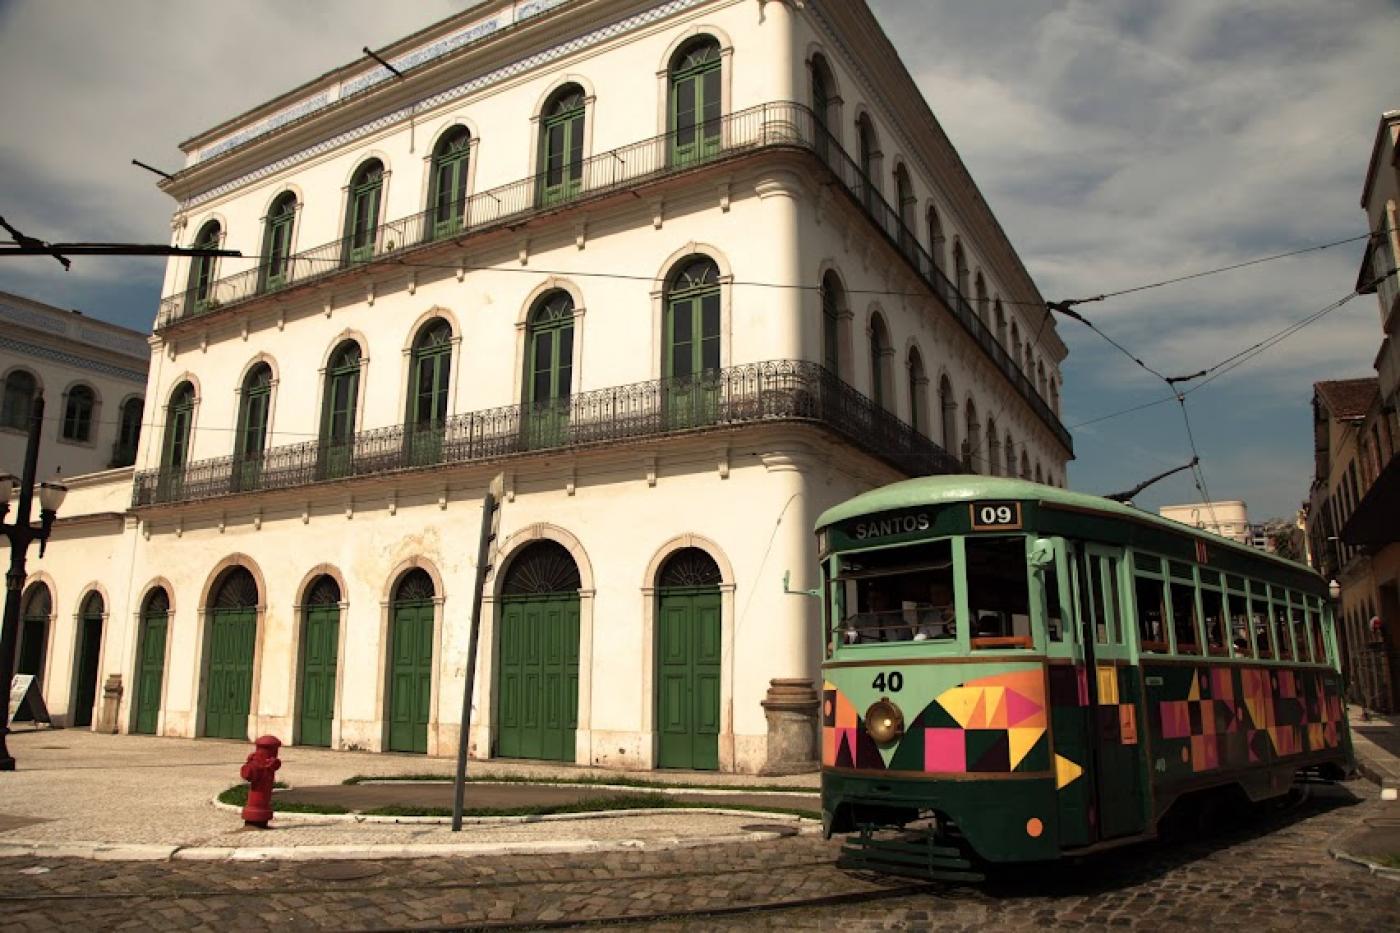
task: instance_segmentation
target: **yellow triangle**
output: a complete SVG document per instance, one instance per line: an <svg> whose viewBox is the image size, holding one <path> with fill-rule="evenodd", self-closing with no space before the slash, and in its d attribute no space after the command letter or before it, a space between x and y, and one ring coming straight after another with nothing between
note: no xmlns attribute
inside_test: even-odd
<svg viewBox="0 0 1400 933"><path fill-rule="evenodd" d="M1193 671L1191 682L1191 687L1187 699L1190 701L1196 701L1201 699L1200 694L1200 680Z"/></svg>
<svg viewBox="0 0 1400 933"><path fill-rule="evenodd" d="M937 697L937 701L944 709L963 729L967 728L977 705L983 694L983 688L956 687L948 690Z"/></svg>
<svg viewBox="0 0 1400 933"><path fill-rule="evenodd" d="M1078 778L1083 774L1083 767L1057 754L1055 756L1056 785L1058 790L1063 788Z"/></svg>
<svg viewBox="0 0 1400 933"><path fill-rule="evenodd" d="M986 727L990 729L1007 729L1005 702L1005 695L1006 691L1004 687L987 687Z"/></svg>
<svg viewBox="0 0 1400 933"><path fill-rule="evenodd" d="M1019 727L1008 729L1010 769L1014 771L1033 747L1045 730L1038 727Z"/></svg>

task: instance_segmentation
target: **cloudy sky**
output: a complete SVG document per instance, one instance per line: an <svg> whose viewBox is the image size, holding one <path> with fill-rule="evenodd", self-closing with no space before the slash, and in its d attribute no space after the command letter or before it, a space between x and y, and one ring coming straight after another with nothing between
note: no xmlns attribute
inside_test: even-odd
<svg viewBox="0 0 1400 933"><path fill-rule="evenodd" d="M1358 197L1380 112L1400 107L1400 2L1378 0L871 0L871 4L1048 299L1094 295L1365 233ZM0 81L5 126L0 138L0 213L27 233L52 240L166 241L172 204L130 158L172 170L180 164L177 142L309 79L469 4L466 0L325 0L204 3L170 0L0 0ZM1217 499L1245 499L1254 518L1288 514L1307 493L1311 470L1310 397L1314 380L1368 375L1380 335L1376 300L1367 295L1188 399L1209 491ZM1197 371L1348 294L1356 284L1360 243L1081 307L1083 314L1167 375ZM1190 458L1181 415L1174 402L1080 428L1080 423L1166 395L1164 387L1079 324L1059 325L1072 352L1066 368L1065 419L1077 438L1070 485L1094 493L1123 488ZM79 259L66 275L51 261L10 259L0 269L0 287L133 327L148 328L159 299L161 261ZM1137 500L1144 508L1196 499L1192 481L1184 475L1160 483Z"/></svg>

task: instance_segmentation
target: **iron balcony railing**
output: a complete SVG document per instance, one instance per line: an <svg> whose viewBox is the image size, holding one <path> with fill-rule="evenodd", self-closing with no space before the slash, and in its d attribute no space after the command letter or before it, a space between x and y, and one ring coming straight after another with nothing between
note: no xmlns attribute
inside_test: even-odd
<svg viewBox="0 0 1400 933"><path fill-rule="evenodd" d="M345 237L304 252L261 263L249 269L163 299L158 316L156 331L274 292L320 280L381 261L398 260L442 242L520 222L530 216L621 191L749 152L778 147L807 150L822 162L990 358L1067 450L1073 450L1071 437L1014 356L1009 353L919 240L916 217L902 218L810 108L790 101L761 105L599 154L551 174L541 173Z"/></svg>
<svg viewBox="0 0 1400 933"><path fill-rule="evenodd" d="M937 445L815 362L782 360L742 365L681 378L650 381L580 393L550 405L519 404L463 414L426 426L400 425L361 432L341 441L318 441L273 448L251 457L225 457L136 474L133 507L202 500L241 493L283 489L445 465L465 464L735 427L753 423L814 422L910 476L961 472L960 464Z"/></svg>

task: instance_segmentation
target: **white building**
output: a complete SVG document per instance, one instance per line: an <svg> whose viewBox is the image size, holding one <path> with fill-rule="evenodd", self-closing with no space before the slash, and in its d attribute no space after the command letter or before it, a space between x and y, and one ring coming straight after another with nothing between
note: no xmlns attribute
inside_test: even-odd
<svg viewBox="0 0 1400 933"><path fill-rule="evenodd" d="M1161 506L1159 515L1221 536L1246 545L1254 544L1254 533L1249 521L1246 502L1239 500L1223 500L1218 501Z"/></svg>
<svg viewBox="0 0 1400 933"><path fill-rule="evenodd" d="M187 166L162 187L176 200L172 243L217 243L249 258L169 263L148 387L154 414L131 483L77 483L35 582L51 588L56 623L46 694L51 710L71 710L69 620L93 591L110 607L101 671L123 677L120 729L182 736L275 734L298 743L449 754L457 747L481 497L494 474L506 476L500 549L487 584L470 741L472 755L561 759L605 766L786 770L814 763L819 604L793 591L817 586L813 519L823 508L863 490L913 474L969 468L1062 484L1072 444L1058 417L1063 345L1025 268L865 4L848 0L540 0L480 5L379 51L404 77L360 59L186 142Z"/></svg>

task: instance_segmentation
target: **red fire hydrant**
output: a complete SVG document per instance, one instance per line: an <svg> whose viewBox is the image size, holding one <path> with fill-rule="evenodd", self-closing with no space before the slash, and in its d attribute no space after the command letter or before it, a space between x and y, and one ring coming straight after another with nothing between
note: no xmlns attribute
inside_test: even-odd
<svg viewBox="0 0 1400 933"><path fill-rule="evenodd" d="M282 766L277 754L280 747L280 740L274 736L266 735L255 740L255 750L248 757L240 772L242 778L250 783L247 800L241 814L246 827L266 828L273 815L271 800L276 771Z"/></svg>

